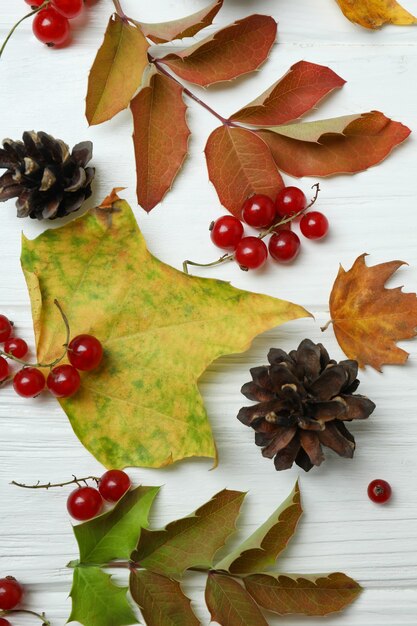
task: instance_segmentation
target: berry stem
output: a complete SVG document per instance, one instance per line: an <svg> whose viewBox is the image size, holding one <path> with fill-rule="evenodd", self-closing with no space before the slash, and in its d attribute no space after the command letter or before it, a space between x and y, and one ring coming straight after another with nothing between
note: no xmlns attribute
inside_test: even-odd
<svg viewBox="0 0 417 626"><path fill-rule="evenodd" d="M78 479L74 474L73 479L62 483L51 483L41 484L39 480L35 485L28 485L14 481L9 484L22 488L29 489L45 489L47 490L51 488L62 487L67 486L72 484L76 484L80 487L82 482L86 485L88 480L94 481L98 484L100 480L99 478L94 476L90 476L83 478Z"/></svg>
<svg viewBox="0 0 417 626"><path fill-rule="evenodd" d="M269 228L258 235L258 239L262 239L270 234L277 228L290 222L299 217L316 203L320 190L319 183L315 183L311 188L316 190L314 196L308 205L301 211L282 219L278 222L274 224ZM226 254L215 261L208 263L200 263L188 260L183 261L183 272L189 275L188 266L209 267L216 266L228 261L233 261L235 257L235 252L230 254Z"/></svg>
<svg viewBox="0 0 417 626"><path fill-rule="evenodd" d="M18 609L12 609L14 610L10 610L0 611L0 617L3 617L8 616L14 614L25 614L33 616L39 619L43 622L43 626L51 626L51 622L50 621L46 619L46 615L43 612L40 614L30 610Z"/></svg>
<svg viewBox="0 0 417 626"><path fill-rule="evenodd" d="M12 28L9 32L0 48L0 59L8 42L20 24L27 19L31 17L47 6L51 0L46 0L43 4L21 18Z"/></svg>
<svg viewBox="0 0 417 626"><path fill-rule="evenodd" d="M42 368L52 368L56 365L63 360L66 355L68 350L68 346L70 339L70 328L68 320L59 302L55 298L54 303L58 309L64 323L66 331L66 339L64 345L64 351L62 355L50 363L37 363L33 364L25 361L16 357L15 356L0 349L0 355L10 359L23 365L27 367Z"/></svg>

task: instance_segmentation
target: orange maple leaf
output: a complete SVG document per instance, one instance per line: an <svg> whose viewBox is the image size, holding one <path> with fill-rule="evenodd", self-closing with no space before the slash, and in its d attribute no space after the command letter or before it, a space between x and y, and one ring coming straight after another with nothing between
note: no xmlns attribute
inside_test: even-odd
<svg viewBox="0 0 417 626"><path fill-rule="evenodd" d="M404 364L410 354L396 345L398 341L415 337L417 333L417 297L415 293L402 293L402 287L389 289L385 288L386 281L406 262L400 261L392 261L368 267L365 262L366 253L357 258L351 269L347 271L341 266L330 296L330 311L335 334L339 344L348 358L357 360L360 367L371 366L380 372L383 364Z"/></svg>

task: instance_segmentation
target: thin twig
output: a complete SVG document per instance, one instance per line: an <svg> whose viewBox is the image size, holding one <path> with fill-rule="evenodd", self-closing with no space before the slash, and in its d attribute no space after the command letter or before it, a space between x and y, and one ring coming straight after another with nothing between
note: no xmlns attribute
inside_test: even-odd
<svg viewBox="0 0 417 626"><path fill-rule="evenodd" d="M0 49L0 59L8 42L12 36L15 31L22 22L27 19L34 15L44 8L49 4L50 0L46 0L43 4L30 12L20 19L12 28L9 32Z"/></svg>
<svg viewBox="0 0 417 626"><path fill-rule="evenodd" d="M76 484L80 486L80 483L84 483L87 484L87 481L91 480L97 483L101 480L98 477L90 476L83 478L77 479L74 475L72 480L61 483L51 483L41 484L39 480L35 485L28 485L14 481L9 484L22 488L29 489L45 489L47 490L51 488L62 487L73 484Z"/></svg>

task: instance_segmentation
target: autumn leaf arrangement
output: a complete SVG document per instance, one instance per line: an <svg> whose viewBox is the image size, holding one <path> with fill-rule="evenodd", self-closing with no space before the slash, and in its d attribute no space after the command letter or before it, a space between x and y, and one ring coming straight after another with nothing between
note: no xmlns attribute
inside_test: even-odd
<svg viewBox="0 0 417 626"><path fill-rule="evenodd" d="M199 103L222 123L209 137L205 151L209 176L215 187L221 203L233 214L239 214L243 203L249 196L258 193L274 198L284 185L280 171L296 177L358 172L378 163L409 135L409 129L376 111L315 122L295 123L334 90L343 86L345 81L327 67L302 61L294 65L287 74L256 99L227 118L215 111L192 92L182 81L205 87L220 83L230 85L231 80L258 69L267 58L276 39L277 25L273 18L265 15L251 15L223 28L178 52L167 53L162 46L150 53L150 43L161 44L195 35L210 25L222 6L224 0L216 0L205 9L187 18L158 24L144 23L125 15L119 1L114 0L116 11L110 18L107 30L90 72L86 102L86 116L89 124L101 124L129 106L133 117L138 202L148 213L156 206L170 189L187 155L189 130L186 118L185 97Z"/></svg>
<svg viewBox="0 0 417 626"><path fill-rule="evenodd" d="M361 590L358 584L343 573L316 575L284 574L273 569L277 558L285 548L295 532L302 513L298 483L294 490L278 509L245 541L224 556L218 553L236 530L236 522L246 493L224 489L189 516L171 522L166 528L155 530L148 528L148 516L159 488L141 486L127 492L112 510L73 528L80 554L79 559L68 564L73 569L72 610L69 620L79 622L86 626L120 626L139 623L127 596L127 588L116 585L108 571L126 570L129 574L130 600L138 607L147 626L197 626L201 623L193 611L190 601L180 586L187 571L196 571L207 576L205 600L213 621L223 624L240 624L244 626L268 626L263 609L280 615L297 614L322 616L343 609L357 597Z"/></svg>

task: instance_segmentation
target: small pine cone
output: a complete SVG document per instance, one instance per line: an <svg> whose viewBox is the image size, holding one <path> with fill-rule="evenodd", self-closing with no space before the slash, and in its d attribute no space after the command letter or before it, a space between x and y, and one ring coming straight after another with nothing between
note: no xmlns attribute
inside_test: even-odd
<svg viewBox="0 0 417 626"><path fill-rule="evenodd" d="M3 142L3 149L0 149L0 169L7 169L0 179L0 202L16 197L17 216L51 220L62 217L79 210L85 200L91 196L91 183L95 174L95 169L87 166L92 157L92 143L88 141L77 144L70 153L69 147L62 141L54 138L45 132L23 132L23 141L13 141L7 138Z"/></svg>
<svg viewBox="0 0 417 626"><path fill-rule="evenodd" d="M306 339L297 348L288 354L280 349L271 349L268 355L270 365L251 369L252 381L243 386L241 392L249 399L259 403L241 409L237 417L244 424L255 429L255 443L262 448L263 457L273 458L277 471L288 469L295 463L307 472L324 461L322 446L326 446L345 458L353 458L355 446L355 439L345 426L345 422L357 419L366 419L375 410L375 404L365 396L354 394L360 384L357 378L358 366L357 361L347 360L338 363L331 359L323 346Z"/></svg>

